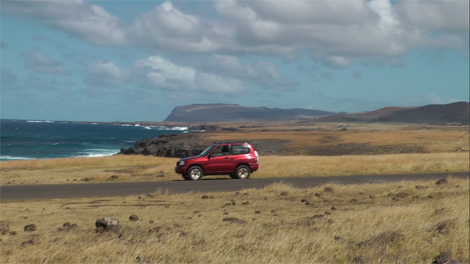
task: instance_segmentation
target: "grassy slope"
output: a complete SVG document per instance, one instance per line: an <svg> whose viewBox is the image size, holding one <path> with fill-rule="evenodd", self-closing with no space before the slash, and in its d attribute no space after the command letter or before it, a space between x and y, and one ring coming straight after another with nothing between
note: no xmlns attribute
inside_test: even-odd
<svg viewBox="0 0 470 264"><path fill-rule="evenodd" d="M168 263L348 263L360 260L366 263L429 263L441 252L450 251L453 259L465 263L469 263L469 181L449 178L445 184L437 185L433 182L412 182L388 184L369 184L344 186L330 185L309 189L296 189L284 184L275 184L260 190L249 189L238 192L210 193L168 194L163 190L147 195L98 199L77 199L2 203L0 220L10 221L10 231L17 231L16 235L2 234L0 254L3 263L137 263L137 257L153 262ZM94 233L94 221L103 215L119 219L123 227L119 233ZM57 230L66 222L79 225L76 229L65 231ZM23 226L35 223L38 231L24 233ZM243 223L226 222L222 220L229 217L240 219ZM136 222L128 221L131 214L139 215L140 220ZM147 232L153 228L158 228L157 232Z"/></svg>
<svg viewBox="0 0 470 264"><path fill-rule="evenodd" d="M95 158L80 158L1 162L0 182L2 186L9 185L81 183L88 182L130 181L155 181L182 180L181 176L175 173L173 169L178 159L142 156L129 156L120 155L111 157ZM252 178L308 177L313 176L365 175L370 174L392 174L415 173L450 172L469 171L468 153L462 153L397 154L384 155L336 156L261 156L260 161L260 170L252 174ZM112 175L118 176L117 180L110 179ZM229 176L214 176L227 178Z"/></svg>
<svg viewBox="0 0 470 264"><path fill-rule="evenodd" d="M311 189L295 189L283 184L271 185L262 190L245 190L238 193L194 193L175 195L159 190L149 195L95 199L70 199L17 202L1 202L0 220L9 222L11 232L18 233L1 235L0 260L6 263L135 263L138 256L151 262L242 263L351 263L355 261L367 263L428 263L441 252L451 251L454 259L465 263L469 263L469 181L450 178L447 184L437 185L433 182L355 185L351 186L328 185ZM365 124L348 126L348 131L285 132L283 126L269 123L261 124L265 130L279 130L261 133L248 129L242 133L223 134L213 133L214 138L221 140L224 135L229 139L264 138L279 138L289 140L291 146L299 149L298 154L305 154L309 148L321 145L333 146L339 142L350 142L372 144L414 144L425 147L429 154L400 154L369 156L262 156L260 162L261 168L253 178L328 175L469 171L468 128L442 127L425 128L396 125ZM107 181L115 174L119 181L148 181L181 179L172 170L177 159L137 156L115 156L102 158L83 158L1 162L0 185L80 183L86 178L91 182ZM119 219L123 225L119 234L110 233L98 234L94 233L94 221L101 216L109 216ZM69 231L57 231L66 222L77 224L79 228ZM37 231L31 233L22 231L24 226L33 223L37 225ZM343 125L329 124L321 128L328 130L342 129ZM231 223L222 219L232 217L244 220L243 224ZM139 215L140 221L131 223L128 219L131 214ZM159 231L151 233L147 230L158 227ZM293 123L288 129L296 128ZM209 199L201 199L204 194Z"/></svg>
<svg viewBox="0 0 470 264"><path fill-rule="evenodd" d="M277 139L288 141L286 146L294 156L285 157L273 156L260 156L260 170L252 176L258 178L304 176L331 176L357 174L452 172L469 170L469 137L468 126L419 125L401 124L347 124L317 123L313 121L284 120L277 122L260 122L255 125L239 123L222 124L223 127L244 127L242 132L205 133L204 135L214 141L238 140ZM155 181L181 179L172 171L177 159L139 156L113 156L115 157L60 159L0 162L0 185L33 184L54 184L82 182L86 179L90 182L105 182L112 176L117 176L119 181ZM314 149L333 149L341 152L339 144L359 146L366 145L374 147L387 146L405 146L422 150L427 153L375 155L317 156L304 156ZM291 131L298 129L306 129L312 131ZM347 131L340 131L346 127Z"/></svg>

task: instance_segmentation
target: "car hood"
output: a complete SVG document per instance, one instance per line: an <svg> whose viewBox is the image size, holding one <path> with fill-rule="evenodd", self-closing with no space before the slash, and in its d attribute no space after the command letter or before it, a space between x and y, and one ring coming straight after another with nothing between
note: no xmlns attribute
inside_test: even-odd
<svg viewBox="0 0 470 264"><path fill-rule="evenodd" d="M188 157L180 159L180 161L185 161L193 159L203 157L201 156L191 156L193 157Z"/></svg>

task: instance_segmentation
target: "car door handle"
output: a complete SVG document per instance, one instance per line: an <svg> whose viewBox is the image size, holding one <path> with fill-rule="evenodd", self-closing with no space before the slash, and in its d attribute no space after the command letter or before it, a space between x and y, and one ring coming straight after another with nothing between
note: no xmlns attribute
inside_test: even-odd
<svg viewBox="0 0 470 264"><path fill-rule="evenodd" d="M225 159L229 159L229 157L225 157Z"/></svg>

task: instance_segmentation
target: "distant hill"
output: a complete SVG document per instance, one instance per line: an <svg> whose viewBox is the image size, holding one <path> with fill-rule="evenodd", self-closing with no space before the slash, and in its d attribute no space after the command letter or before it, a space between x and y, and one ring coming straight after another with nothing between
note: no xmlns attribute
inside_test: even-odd
<svg viewBox="0 0 470 264"><path fill-rule="evenodd" d="M336 114L332 112L295 108L297 109L285 109L261 107L245 107L234 104L195 104L191 105L181 106L176 107L164 121L167 122L219 122L242 121L267 120L272 119L301 118L316 118L329 115Z"/></svg>
<svg viewBox="0 0 470 264"><path fill-rule="evenodd" d="M342 114L329 116L320 118L319 121L330 122L396 122L419 123L462 123L469 124L469 108L470 104L467 102L456 102L454 103L439 105L427 105L420 107L388 107L369 112L350 114Z"/></svg>

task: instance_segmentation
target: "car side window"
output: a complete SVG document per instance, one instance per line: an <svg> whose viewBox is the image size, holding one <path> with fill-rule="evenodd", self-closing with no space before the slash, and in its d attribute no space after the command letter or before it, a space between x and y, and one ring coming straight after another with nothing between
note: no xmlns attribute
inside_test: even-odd
<svg viewBox="0 0 470 264"><path fill-rule="evenodd" d="M250 148L249 150L248 146L244 145L232 145L232 155L235 155L246 154L250 153Z"/></svg>
<svg viewBox="0 0 470 264"><path fill-rule="evenodd" d="M230 150L228 145L224 145L226 146L219 146L213 149L213 151L211 153L213 157L224 156L225 156L230 154Z"/></svg>

